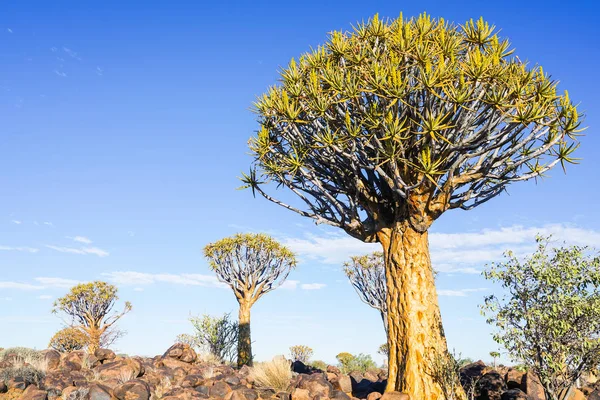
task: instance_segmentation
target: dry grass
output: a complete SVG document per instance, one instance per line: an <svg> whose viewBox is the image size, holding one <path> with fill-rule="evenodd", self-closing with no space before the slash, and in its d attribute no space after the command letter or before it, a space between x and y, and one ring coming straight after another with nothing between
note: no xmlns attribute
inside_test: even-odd
<svg viewBox="0 0 600 400"><path fill-rule="evenodd" d="M250 377L255 383L256 387L271 388L280 391L286 391L289 387L292 377L292 373L289 362L283 357L275 357L272 361L259 363L255 364L250 371Z"/></svg>
<svg viewBox="0 0 600 400"><path fill-rule="evenodd" d="M151 396L150 400L159 400L163 398L166 393L170 390L171 390L172 386L171 380L167 377L163 377L160 382L156 387L151 395Z"/></svg>
<svg viewBox="0 0 600 400"><path fill-rule="evenodd" d="M138 376L137 375L133 369L127 368L125 370L125 368L120 371L119 377L118 375L117 379L121 385L132 380L136 378Z"/></svg>

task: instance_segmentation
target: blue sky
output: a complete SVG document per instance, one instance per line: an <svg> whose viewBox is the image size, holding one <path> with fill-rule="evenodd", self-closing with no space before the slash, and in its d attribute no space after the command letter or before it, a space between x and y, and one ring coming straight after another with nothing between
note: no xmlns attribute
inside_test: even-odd
<svg viewBox="0 0 600 400"><path fill-rule="evenodd" d="M178 334L190 332L189 314L237 312L233 293L218 286L200 251L206 243L240 231L268 232L295 250L302 260L284 288L268 294L254 306L252 323L254 348L258 360L286 352L290 345L305 344L315 348L315 358L331 361L341 351L375 354L384 337L378 313L361 303L341 271L340 264L350 256L378 248L362 244L333 229L324 228L243 191L236 191L238 175L249 166L246 142L257 126L249 109L254 98L277 80L277 72L289 59L323 42L330 30L344 29L377 13L385 17L412 16L424 11L459 23L482 16L503 30L522 60L541 64L588 114L586 135L578 155L582 164L570 167L566 175L556 168L545 181L516 184L506 194L472 211L451 211L438 220L431 230L431 248L449 346L467 357L489 359L488 352L497 349L477 306L494 288L476 273L510 247L523 255L532 249L534 233L552 233L572 244L600 245L600 212L597 208L599 159L597 67L599 63L597 8L592 1L418 2L365 1L241 2L143 2L4 1L0 7L0 347L20 345L43 348L62 322L50 313L52 302L76 282L103 279L119 285L121 299L133 302L134 310L120 324L129 333L115 347L130 354L154 355L166 350Z"/></svg>

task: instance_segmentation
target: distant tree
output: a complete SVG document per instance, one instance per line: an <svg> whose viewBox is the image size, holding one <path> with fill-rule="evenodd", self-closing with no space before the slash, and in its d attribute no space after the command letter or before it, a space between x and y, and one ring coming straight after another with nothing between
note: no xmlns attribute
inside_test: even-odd
<svg viewBox="0 0 600 400"><path fill-rule="evenodd" d="M385 344L380 345L377 352L378 352L378 354L382 355L387 358L389 354L388 344L387 343L383 343Z"/></svg>
<svg viewBox="0 0 600 400"><path fill-rule="evenodd" d="M493 351L489 353L490 355L493 359L493 367L496 368L496 360L499 356L500 358L500 353L495 351Z"/></svg>
<svg viewBox="0 0 600 400"><path fill-rule="evenodd" d="M502 193L512 183L539 177L559 163L574 162L573 153L578 146L576 136L583 118L567 94L558 94L557 84L540 66L524 64L512 54L509 41L499 37L495 28L481 19L458 25L423 14L417 18L382 21L377 16L356 26L352 32L332 32L328 41L281 69L280 84L271 88L254 103L260 126L249 144L254 160L249 172L242 177L244 186L279 205L315 221L340 228L353 237L365 242L380 242L384 255L387 281L389 364L388 389L408 392L413 400L431 400L442 396L441 388L425 373L429 359L447 355L428 244L428 228L448 209L473 209ZM266 192L266 184L290 190L298 201L285 202Z"/></svg>
<svg viewBox="0 0 600 400"><path fill-rule="evenodd" d="M352 285L362 301L366 304L380 312L386 334L388 330L387 312L386 297L387 293L386 286L384 254L380 252L376 252L369 255L351 257L351 261L344 264L344 270Z"/></svg>
<svg viewBox="0 0 600 400"><path fill-rule="evenodd" d="M299 361L305 364L307 364L314 353L313 349L307 346L303 345L296 345L290 347L290 355L293 361Z"/></svg>
<svg viewBox="0 0 600 400"><path fill-rule="evenodd" d="M65 353L84 349L88 343L88 336L81 329L73 327L67 327L58 331L51 339L49 343L49 348Z"/></svg>
<svg viewBox="0 0 600 400"><path fill-rule="evenodd" d="M370 355L360 354L356 355L356 356L350 353L344 352L343 353L339 353L336 357L339 363L339 366L342 373L359 372L363 373L369 370L375 369L377 366L373 360Z"/></svg>
<svg viewBox="0 0 600 400"><path fill-rule="evenodd" d="M551 248L550 238L537 237L537 251L522 261L509 251L504 262L492 264L483 274L486 278L499 283L506 291L504 296L491 295L484 300L483 311L488 317L488 322L499 329L493 338L507 350L513 360L522 362L539 377L548 400L566 399L577 380L583 374L596 368L600 363L600 257L587 248L578 246Z"/></svg>
<svg viewBox="0 0 600 400"><path fill-rule="evenodd" d="M238 341L238 323L230 319L230 314L225 314L221 317L214 317L207 315L200 317L191 317L190 320L194 328L194 333L190 335L185 334L178 336L177 341L183 343L208 351L216 359L221 362L228 361L232 361L236 355L235 348Z"/></svg>
<svg viewBox="0 0 600 400"><path fill-rule="evenodd" d="M231 287L239 304L238 366L252 365L252 358L250 320L250 311L253 304L263 295L279 287L285 280L296 263L295 255L288 249L266 234L237 234L208 245L204 248L204 254L220 281Z"/></svg>
<svg viewBox="0 0 600 400"><path fill-rule="evenodd" d="M83 331L88 337L88 344L87 348L88 352L93 353L103 344L110 343L120 331L111 330L116 322L131 310L133 306L127 301L122 312L113 312L115 304L118 299L116 287L105 282L97 281L89 283L84 283L77 285L71 289L69 293L55 302L52 313L62 313L71 319L70 325ZM107 336L107 333L113 337ZM104 343L102 341L104 337Z"/></svg>

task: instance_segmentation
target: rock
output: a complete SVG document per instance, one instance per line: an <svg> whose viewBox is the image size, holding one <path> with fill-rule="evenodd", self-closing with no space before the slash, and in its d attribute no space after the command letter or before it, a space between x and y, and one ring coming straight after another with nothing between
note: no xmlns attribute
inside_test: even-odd
<svg viewBox="0 0 600 400"><path fill-rule="evenodd" d="M291 400L312 400L312 398L308 390L307 389L295 388L291 395Z"/></svg>
<svg viewBox="0 0 600 400"><path fill-rule="evenodd" d="M241 384L241 379L234 375L228 375L221 379L223 381L228 384L232 386L237 386Z"/></svg>
<svg viewBox="0 0 600 400"><path fill-rule="evenodd" d="M0 381L0 394L5 393L8 391L8 387L6 385L3 381Z"/></svg>
<svg viewBox="0 0 600 400"><path fill-rule="evenodd" d="M503 400L528 400L530 399L528 395L519 389L517 388L512 388L502 394L500 399Z"/></svg>
<svg viewBox="0 0 600 400"><path fill-rule="evenodd" d="M47 389L56 389L61 391L65 388L70 386L74 386L74 380L68 370L58 370L47 373L42 382L43 387Z"/></svg>
<svg viewBox="0 0 600 400"><path fill-rule="evenodd" d="M338 390L334 390L332 394L330 396L331 399L340 400L351 400L351 398L349 395L342 391Z"/></svg>
<svg viewBox="0 0 600 400"><path fill-rule="evenodd" d="M61 358L61 354L57 351L52 349L48 349L40 352L43 356L45 361L47 364L47 371L52 371L58 369L60 365Z"/></svg>
<svg viewBox="0 0 600 400"><path fill-rule="evenodd" d="M50 389L45 391L47 391L47 396L48 400L56 400L61 399L62 393L63 392L56 389Z"/></svg>
<svg viewBox="0 0 600 400"><path fill-rule="evenodd" d="M367 400L379 400L382 396L382 394L378 392L372 392L367 396Z"/></svg>
<svg viewBox="0 0 600 400"><path fill-rule="evenodd" d="M586 400L586 397L579 389L573 388L569 396L564 399L565 400ZM560 392L559 398L563 398L564 397L563 393L567 392L565 391L567 390Z"/></svg>
<svg viewBox="0 0 600 400"><path fill-rule="evenodd" d="M123 384L114 388L112 392L113 396L119 400L149 400L151 393L150 387L145 381L136 379Z"/></svg>
<svg viewBox="0 0 600 400"><path fill-rule="evenodd" d="M224 398L224 400L257 400L259 396L255 390L246 388L242 388L244 389L238 389L231 392L227 394Z"/></svg>
<svg viewBox="0 0 600 400"><path fill-rule="evenodd" d="M254 390L256 390L260 399L265 399L263 400L272 399L276 397L276 392L274 389L268 388L258 388Z"/></svg>
<svg viewBox="0 0 600 400"><path fill-rule="evenodd" d="M385 392L381 398L381 400L410 400L410 396L406 393L398 392L393 391L393 392Z"/></svg>
<svg viewBox="0 0 600 400"><path fill-rule="evenodd" d="M360 372L354 371L349 374L349 375L354 382L354 383L358 383L362 381L364 377L363 376Z"/></svg>
<svg viewBox="0 0 600 400"><path fill-rule="evenodd" d="M280 400L291 400L291 394L287 392L283 391L284 392L279 392L275 394L275 397Z"/></svg>
<svg viewBox="0 0 600 400"><path fill-rule="evenodd" d="M301 379L298 384L298 388L304 389L308 390L311 397L322 396L320 397L328 398L333 390L332 384L327 381L324 373L315 373L317 374L305 375L301 375Z"/></svg>
<svg viewBox="0 0 600 400"><path fill-rule="evenodd" d="M348 375L342 374L338 374L331 382L334 388L345 393L352 393L352 383L351 379Z"/></svg>
<svg viewBox="0 0 600 400"><path fill-rule="evenodd" d="M291 368L293 372L301 374L311 374L312 372L312 368L306 365L302 362L298 360L296 360L291 364Z"/></svg>
<svg viewBox="0 0 600 400"><path fill-rule="evenodd" d="M191 375L187 375L181 382L180 386L183 387L190 387L195 388L195 387L203 385L205 381L204 378L200 375L195 374Z"/></svg>
<svg viewBox="0 0 600 400"><path fill-rule="evenodd" d="M95 383L90 385L87 389L88 393L85 400L111 400L111 389L104 385Z"/></svg>
<svg viewBox="0 0 600 400"><path fill-rule="evenodd" d="M531 400L545 400L545 395L544 390L540 382L538 377L534 374L528 370L523 377L522 381L521 390L529 396Z"/></svg>
<svg viewBox="0 0 600 400"><path fill-rule="evenodd" d="M60 363L60 367L69 370L77 371L81 370L83 365L83 361L87 354L83 351L79 350L78 351L74 351L66 354L62 356Z"/></svg>
<svg viewBox="0 0 600 400"><path fill-rule="evenodd" d="M373 382L379 381L378 380L379 378L377 373L374 371L366 371L364 375L364 379L367 379Z"/></svg>
<svg viewBox="0 0 600 400"><path fill-rule="evenodd" d="M525 373L512 368L507 371L507 372L505 376L505 379L508 389L519 389L521 386Z"/></svg>
<svg viewBox="0 0 600 400"><path fill-rule="evenodd" d="M600 388L598 388L594 390L588 395L588 400L600 400ZM1 394L1 390L0 392Z"/></svg>
<svg viewBox="0 0 600 400"><path fill-rule="evenodd" d="M195 387L195 390L200 393L204 395L208 398L209 396L209 387L207 386L197 386L199 387Z"/></svg>
<svg viewBox="0 0 600 400"><path fill-rule="evenodd" d="M339 374L342 372L336 367L328 364L326 372L335 374Z"/></svg>
<svg viewBox="0 0 600 400"><path fill-rule="evenodd" d="M6 383L8 390L13 389L24 390L27 388L28 384L23 377L14 377L9 379Z"/></svg>
<svg viewBox="0 0 600 400"><path fill-rule="evenodd" d="M132 379L138 378L144 374L145 370L140 361L135 359L124 359L122 360L118 360L102 364L94 368L93 371L99 375L100 379L104 380L113 379L121 379L125 377Z"/></svg>
<svg viewBox="0 0 600 400"><path fill-rule="evenodd" d="M112 350L106 349L99 349L95 350L94 355L100 363L104 363L107 361L111 361L115 360L116 356L116 355Z"/></svg>
<svg viewBox="0 0 600 400"><path fill-rule="evenodd" d="M485 374L487 366L480 360L479 361L465 365L459 371L461 385L466 389L471 388L475 383L478 380Z"/></svg>
<svg viewBox="0 0 600 400"><path fill-rule="evenodd" d="M181 343L177 343L169 348L164 354L162 358L170 358L178 360L187 363L192 363L197 360L197 356L196 352L192 349L190 345Z"/></svg>
<svg viewBox="0 0 600 400"><path fill-rule="evenodd" d="M502 393L506 391L507 389L506 383L499 373L495 371L492 371L485 374L477 381L476 385L476 389L479 394L478 400L500 400Z"/></svg>
<svg viewBox="0 0 600 400"><path fill-rule="evenodd" d="M19 399L20 400L47 400L47 392L44 390L39 390L36 386L32 385L30 385L23 393Z"/></svg>
<svg viewBox="0 0 600 400"><path fill-rule="evenodd" d="M78 388L74 386L70 386L65 388L62 390L62 397L64 400L68 400L71 398L71 394L77 391L78 389Z"/></svg>
<svg viewBox="0 0 600 400"><path fill-rule="evenodd" d="M216 381L214 385L210 387L209 392L210 396L213 397L217 397L224 398L226 395L232 391L231 387L226 383L221 381Z"/></svg>

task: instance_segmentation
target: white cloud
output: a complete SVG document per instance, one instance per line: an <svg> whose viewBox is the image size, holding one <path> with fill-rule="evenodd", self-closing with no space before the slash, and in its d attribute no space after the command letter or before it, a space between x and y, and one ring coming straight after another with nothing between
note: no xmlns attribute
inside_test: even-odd
<svg viewBox="0 0 600 400"><path fill-rule="evenodd" d="M49 300L53 298L52 296L48 295L41 295L37 297L39 298L37 299L44 300Z"/></svg>
<svg viewBox="0 0 600 400"><path fill-rule="evenodd" d="M96 255L100 257L105 257L110 255L110 253L104 250L94 247L88 247L76 248L56 246L50 245L46 245L45 247L59 252L66 253L82 255Z"/></svg>
<svg viewBox="0 0 600 400"><path fill-rule="evenodd" d="M438 296L459 297L467 297L469 293L478 292L483 292L489 290L486 288L476 288L472 289L468 289L450 290L437 290Z"/></svg>
<svg viewBox="0 0 600 400"><path fill-rule="evenodd" d="M328 285L321 283L312 283L308 284L301 284L301 289L306 290L318 290L326 287Z"/></svg>
<svg viewBox="0 0 600 400"><path fill-rule="evenodd" d="M44 225L49 226L53 226L53 223L51 222L49 222L45 221L47 222L43 222Z"/></svg>
<svg viewBox="0 0 600 400"><path fill-rule="evenodd" d="M534 251L535 247L534 239L537 234L552 235L554 239L560 242L564 241L570 244L597 246L600 242L600 231L585 229L565 224L550 224L541 226L527 227L517 225L495 229L487 229L475 232L440 233L432 232L429 236L432 264L437 271L447 273L456 273L479 274L485 264L501 259L505 251L510 249L519 256L525 255ZM381 250L380 245L364 243L342 233L330 233L319 235L309 235L302 238L282 238L282 242L302 258L328 264L340 265L354 255L358 255Z"/></svg>
<svg viewBox="0 0 600 400"><path fill-rule="evenodd" d="M216 276L199 274L179 274L161 273L155 274L130 271L114 271L116 272L104 273L102 275L107 277L107 279L116 284L123 285L146 285L161 283L167 283L174 284L226 288L229 286L217 280Z"/></svg>
<svg viewBox="0 0 600 400"><path fill-rule="evenodd" d="M24 283L9 281L0 281L0 289L5 289L26 290L40 290L45 288L43 286L28 284L29 283Z"/></svg>
<svg viewBox="0 0 600 400"><path fill-rule="evenodd" d="M144 291L144 288L138 287L134 288L133 290L137 292L141 292Z"/></svg>
<svg viewBox="0 0 600 400"><path fill-rule="evenodd" d="M51 277L37 277L33 279L38 282L45 287L64 288L70 288L80 283L79 281L70 279Z"/></svg>
<svg viewBox="0 0 600 400"><path fill-rule="evenodd" d="M283 284L278 288L282 289L293 290L297 289L298 285L299 285L300 281L294 280L287 280L283 282Z"/></svg>
<svg viewBox="0 0 600 400"><path fill-rule="evenodd" d="M68 239L72 239L73 241L85 244L89 244L94 243L89 238L82 236L77 236L73 237L67 237Z"/></svg>
<svg viewBox="0 0 600 400"><path fill-rule="evenodd" d="M11 34L13 33L13 30L11 28L7 28L7 32Z"/></svg>
<svg viewBox="0 0 600 400"><path fill-rule="evenodd" d="M36 248L26 247L21 247L1 246L0 244L0 251L15 251L32 253L36 253L40 250Z"/></svg>
<svg viewBox="0 0 600 400"><path fill-rule="evenodd" d="M18 225L22 224L22 221L18 220L13 220L11 221L13 224L17 224Z"/></svg>

